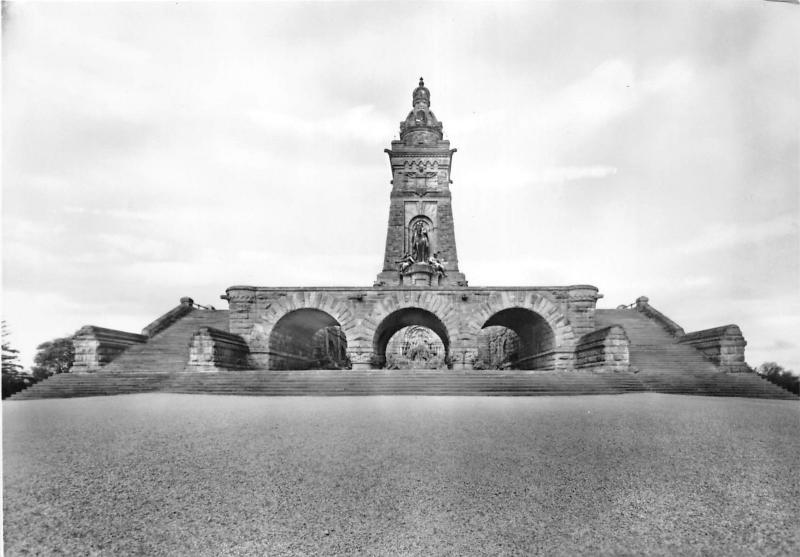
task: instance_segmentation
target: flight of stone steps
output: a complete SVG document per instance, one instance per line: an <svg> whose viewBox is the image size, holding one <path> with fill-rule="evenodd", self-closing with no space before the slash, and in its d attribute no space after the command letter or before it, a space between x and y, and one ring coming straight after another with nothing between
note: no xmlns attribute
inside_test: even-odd
<svg viewBox="0 0 800 557"><path fill-rule="evenodd" d="M67 373L55 375L24 390L13 395L9 400L25 400L55 398L65 398L145 393L159 391L166 380L170 377L170 373L134 372L108 373L104 371L90 374L79 374Z"/></svg>
<svg viewBox="0 0 800 557"><path fill-rule="evenodd" d="M798 399L795 395L753 373L723 373L700 352L688 344L681 344L658 323L635 309L618 310L596 310L595 319L598 328L616 324L624 328L630 342L630 364L637 377L649 390L666 393L775 398Z"/></svg>
<svg viewBox="0 0 800 557"><path fill-rule="evenodd" d="M213 374L203 373L177 373L164 383L163 390L176 393L199 393L279 396L284 395L495 395L509 396L608 394L616 394L646 390L633 374L621 373L598 374L586 372L559 373L555 372L495 371L395 370L353 371L349 370L310 370L286 372L240 371Z"/></svg>
<svg viewBox="0 0 800 557"><path fill-rule="evenodd" d="M228 332L229 312L226 310L211 310L193 309L188 313L168 328L149 339L147 343L133 346L104 368L103 372L176 371L180 371L184 369L188 361L189 355L189 346L194 332L203 327L211 327Z"/></svg>
<svg viewBox="0 0 800 557"><path fill-rule="evenodd" d="M101 372L81 375L63 374L51 378L15 395L14 400L95 396L149 392L275 396L309 395L314 396L405 395L494 395L511 396L617 394L647 390L633 374L625 373L553 372L497 371L465 372L442 370L385 370L363 371L341 370L268 371L247 370L249 371L152 373L148 372Z"/></svg>

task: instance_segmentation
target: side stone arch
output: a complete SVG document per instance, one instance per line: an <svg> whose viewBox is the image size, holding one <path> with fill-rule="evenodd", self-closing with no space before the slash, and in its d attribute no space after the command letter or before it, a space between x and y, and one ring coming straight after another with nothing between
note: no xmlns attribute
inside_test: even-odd
<svg viewBox="0 0 800 557"><path fill-rule="evenodd" d="M566 316L555 303L545 296L532 292L502 292L491 294L486 300L471 307L469 313L466 317L462 331L458 338L459 348L464 355L464 367L470 367L470 359L477 357L477 336L486 323L494 316L503 311L518 308L531 311L540 316L551 329L554 335L555 363L555 369L572 369L574 364L574 350L577 338Z"/></svg>
<svg viewBox="0 0 800 557"><path fill-rule="evenodd" d="M304 291L300 292L288 293L277 300L265 301L261 310L250 332L248 343L251 351L251 357L258 367L272 369L269 361L270 339L275 327L281 319L295 311L307 309L320 311L329 315L336 321L348 340L357 332L357 321L350 302L342 297L319 291Z"/></svg>

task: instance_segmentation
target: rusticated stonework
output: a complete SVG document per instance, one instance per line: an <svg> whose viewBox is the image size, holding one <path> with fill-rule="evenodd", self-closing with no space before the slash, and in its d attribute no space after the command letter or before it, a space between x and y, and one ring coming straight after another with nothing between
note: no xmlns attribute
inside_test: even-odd
<svg viewBox="0 0 800 557"><path fill-rule="evenodd" d="M276 368L275 361L285 362L287 353L302 355L316 331L329 326L339 326L347 339L347 353L353 368L381 367L385 362L386 345L394 333L409 325L420 325L431 329L443 340L448 360L454 369L471 368L478 350L478 336L484 327L499 325L513 329L520 337L518 366L530 369L573 369L576 339L594 329L593 310L599 296L595 286L579 286L494 289L477 287L445 288L282 288L235 286L228 288L225 297L230 307L230 332L244 338L250 349L251 364L258 368ZM300 356L297 365L304 365Z"/></svg>

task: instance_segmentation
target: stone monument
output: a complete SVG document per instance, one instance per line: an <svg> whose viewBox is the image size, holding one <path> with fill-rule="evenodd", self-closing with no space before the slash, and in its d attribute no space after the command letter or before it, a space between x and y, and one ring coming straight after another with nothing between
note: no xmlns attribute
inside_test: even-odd
<svg viewBox="0 0 800 557"><path fill-rule="evenodd" d="M246 285L230 286L222 297L229 305L227 312L199 307L189 298L144 329L141 335L86 326L77 334L75 372L157 370L173 372L189 371L264 370L340 369L365 370L386 368L388 343L400 331L406 340L392 343L390 368L400 362L422 362L454 370L490 369L496 368L568 373L576 370L594 373L652 371L664 366L706 366L710 371L744 372L744 339L735 325L684 334L682 329L650 305L644 296L631 305L613 310L597 310L596 303L602 296L593 285L538 286L505 288L470 286L459 267L451 199L452 163L455 151L443 137L443 125L431 109L431 94L421 77L412 94L412 109L400 124L400 136L386 149L392 178L383 266L371 287L270 287ZM442 341L432 343L430 334Z"/></svg>

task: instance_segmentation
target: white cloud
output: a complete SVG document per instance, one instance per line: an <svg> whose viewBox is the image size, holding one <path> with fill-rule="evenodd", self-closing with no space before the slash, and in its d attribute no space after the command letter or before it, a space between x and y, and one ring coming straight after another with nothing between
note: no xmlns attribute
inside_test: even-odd
<svg viewBox="0 0 800 557"><path fill-rule="evenodd" d="M690 241L674 248L678 254L687 255L697 253L701 253L747 245L758 244L782 237L800 238L800 223L797 216L789 215L779 215L768 221L749 224L735 224L724 222L711 223L692 237Z"/></svg>
<svg viewBox="0 0 800 557"><path fill-rule="evenodd" d="M531 175L531 181L541 183L554 183L577 180L595 178L602 178L616 174L618 169L612 166L588 166L586 167L552 167L544 169Z"/></svg>

